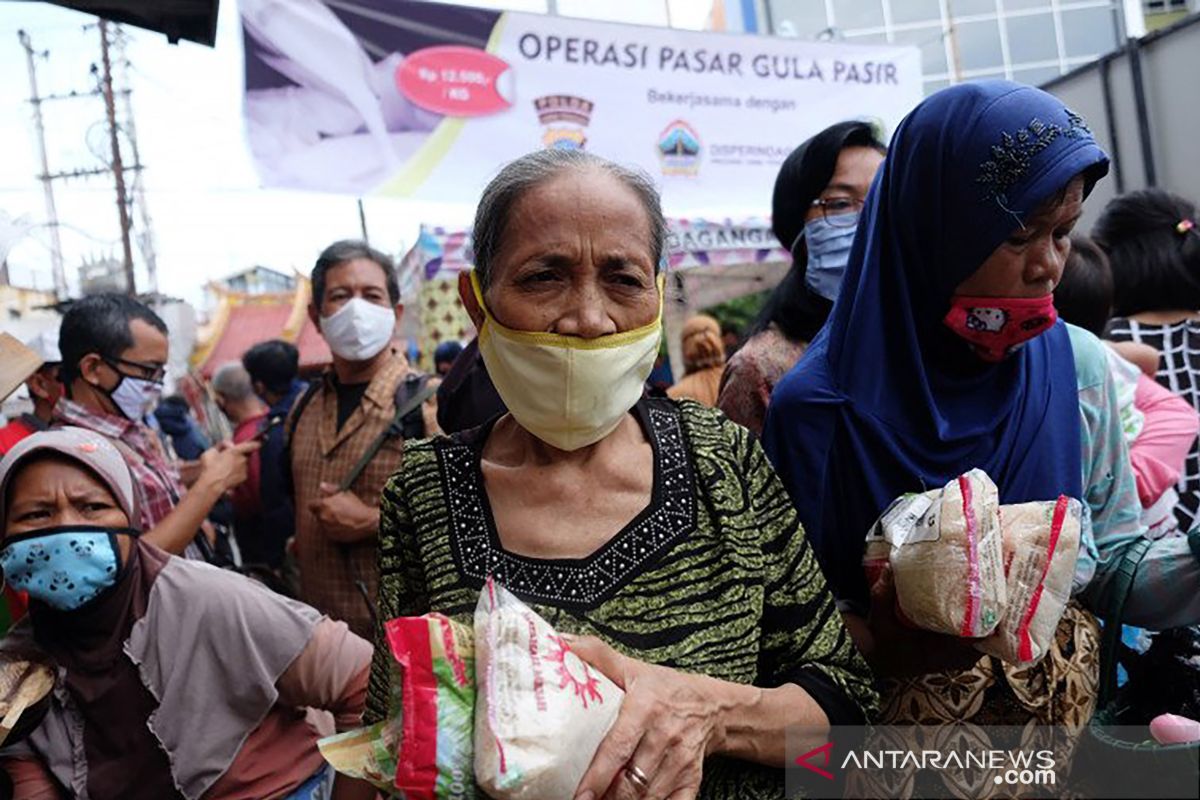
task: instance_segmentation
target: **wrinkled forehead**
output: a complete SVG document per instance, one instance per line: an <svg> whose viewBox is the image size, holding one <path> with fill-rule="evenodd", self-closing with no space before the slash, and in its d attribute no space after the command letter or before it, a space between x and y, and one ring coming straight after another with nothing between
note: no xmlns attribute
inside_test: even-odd
<svg viewBox="0 0 1200 800"><path fill-rule="evenodd" d="M85 484L87 488L98 488L117 502L113 487L98 473L86 463L58 451L43 449L32 452L15 466L6 482L5 504L8 509L18 493L35 492L43 488L56 488L60 483Z"/></svg>
<svg viewBox="0 0 1200 800"><path fill-rule="evenodd" d="M39 507L47 503L55 504L61 490L73 501L81 495L93 500L103 497L124 511L123 505L103 478L84 463L56 451L40 450L31 454L19 463L4 486L0 501L3 507L0 513L0 539L8 534L10 521L14 512L21 513L21 508L29 508L31 503Z"/></svg>
<svg viewBox="0 0 1200 800"><path fill-rule="evenodd" d="M611 273L613 269L640 269L656 274L665 258L666 224L657 190L647 174L577 151L544 150L529 154L505 166L485 189L477 208L472 241L475 262L474 279L485 294L494 290L498 277L506 284L516 269L546 266L561 276L582 278L584 273Z"/></svg>
<svg viewBox="0 0 1200 800"><path fill-rule="evenodd" d="M129 468L115 446L99 435L77 428L67 428L36 433L19 442L0 462L0 517L0 531L5 530L10 489L17 475L29 466L41 459L61 460L65 468L77 468L104 487L136 526L139 519L139 505Z"/></svg>
<svg viewBox="0 0 1200 800"><path fill-rule="evenodd" d="M530 235L554 233L566 234L575 229L590 228L615 235L627 242L635 241L650 250L651 223L648 212L635 190L616 176L594 166L586 165L580 167L565 169L526 189L515 199L500 231L499 248L501 252L530 240Z"/></svg>

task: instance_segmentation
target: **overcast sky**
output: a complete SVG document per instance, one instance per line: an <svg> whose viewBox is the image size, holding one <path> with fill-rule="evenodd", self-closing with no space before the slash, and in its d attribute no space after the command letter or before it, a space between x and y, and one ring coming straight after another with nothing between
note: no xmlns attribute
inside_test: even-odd
<svg viewBox="0 0 1200 800"><path fill-rule="evenodd" d="M360 235L357 203L352 197L260 189L245 145L241 120L242 45L235 0L222 0L215 49L185 42L172 47L161 35L126 26L134 116L158 258L160 291L200 304L206 282L255 264L307 272L320 249L334 239ZM27 30L37 51L49 50L49 57L38 61L39 92L44 95L89 90L96 85L89 68L101 59L95 17L36 2L0 2L0 196L0 216L27 217L36 227L14 244L8 255L12 284L46 288L53 286L44 196L40 182L25 53L18 40L18 29ZM55 194L69 284L74 288L78 264L85 258L120 257L119 226L111 175L55 183ZM105 166L109 153L102 98L87 97L43 104L51 173ZM473 209L369 198L365 203L371 243L395 254L414 241L419 223L460 224L468 220ZM649 0L558 0L559 13L649 24L666 23L666 4ZM667 0L675 27L700 28L712 4L710 0ZM506 0L467 4L534 11L545 10L545 0ZM140 289L147 288L141 257L134 245Z"/></svg>

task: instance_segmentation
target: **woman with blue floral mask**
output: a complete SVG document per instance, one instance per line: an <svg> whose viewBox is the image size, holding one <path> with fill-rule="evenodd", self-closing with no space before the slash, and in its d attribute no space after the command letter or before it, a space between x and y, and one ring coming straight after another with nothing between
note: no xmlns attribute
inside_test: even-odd
<svg viewBox="0 0 1200 800"><path fill-rule="evenodd" d="M790 492L854 637L879 674L909 680L888 684L883 721L897 723L971 719L1002 725L1036 722L1078 732L1095 710L1098 684L1096 617L1111 608L1125 554L1144 538L1141 512L1104 345L1092 334L1057 320L1053 300L1084 200L1108 169L1108 158L1082 119L1045 91L1004 81L979 81L952 87L928 97L899 126L863 210L837 306L799 364L776 387L764 429L764 445ZM864 537L890 502L903 494L939 486L976 467L993 478L1003 504L1076 498L1086 507L1070 602L1044 659L1018 667L975 652L970 642L897 626L890 580L869 587L863 568ZM1155 628L1200 620L1200 562L1181 538L1154 542L1137 572L1125 611L1127 621Z"/></svg>
<svg viewBox="0 0 1200 800"><path fill-rule="evenodd" d="M239 575L169 555L139 538L137 493L125 459L107 439L84 429L70 427L36 434L20 442L0 463L0 567L7 583L30 594L29 615L0 642L0 652L35 653L57 666L57 679L45 717L20 745L0 750L0 767L13 780L16 798L167 798L245 800L264 797L313 798L373 798L373 790L350 781L336 786L315 745L318 735L298 709L309 707L332 711L339 730L357 726L362 712L371 647L346 628Z"/></svg>
<svg viewBox="0 0 1200 800"><path fill-rule="evenodd" d="M772 201L772 228L778 240L792 252L793 264L768 297L760 313L748 331L745 343L730 357L721 382L718 406L731 419L760 434L773 387L799 361L807 346L825 322L836 300L863 204L872 181L887 152L874 127L866 122L848 121L832 125L801 144L785 160L776 179Z"/></svg>
<svg viewBox="0 0 1200 800"><path fill-rule="evenodd" d="M578 636L571 648L627 691L619 715L575 793L578 800L699 797L784 798L785 728L798 731L794 744L824 745L830 724L859 724L875 702L864 663L850 644L785 493L749 432L694 401L644 397L643 385L656 357L661 333L664 221L657 193L646 177L581 151L548 150L527 155L504 167L483 192L472 237L476 268L460 283L460 294L478 329L479 350L508 411L478 429L407 445L404 463L382 494L379 608L383 619L439 612L470 626L484 580L491 575L565 633ZM389 647L377 646L366 721L377 722L389 710Z"/></svg>

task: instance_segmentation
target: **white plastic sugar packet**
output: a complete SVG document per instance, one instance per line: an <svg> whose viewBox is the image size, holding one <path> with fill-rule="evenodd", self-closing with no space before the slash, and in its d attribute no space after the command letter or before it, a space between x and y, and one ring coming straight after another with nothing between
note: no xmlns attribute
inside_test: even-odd
<svg viewBox="0 0 1200 800"><path fill-rule="evenodd" d="M562 800L573 796L598 747L616 720L625 693L596 669L584 663L548 623L516 597L489 579L478 602L474 616L477 690L475 717L475 772L477 785L496 800Z"/></svg>

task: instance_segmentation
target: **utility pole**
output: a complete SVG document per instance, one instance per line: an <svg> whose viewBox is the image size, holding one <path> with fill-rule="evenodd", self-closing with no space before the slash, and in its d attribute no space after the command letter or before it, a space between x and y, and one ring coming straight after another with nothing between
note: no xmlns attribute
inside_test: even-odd
<svg viewBox="0 0 1200 800"><path fill-rule="evenodd" d="M123 100L124 120L124 128L129 141L133 160L132 196L141 224L141 231L137 238L147 270L148 290L157 297L158 291L156 251L151 218L146 204L141 163L134 117L132 108L129 69L130 63L126 54L126 38L122 29L117 27L116 45L121 68L121 74L124 90L120 92Z"/></svg>
<svg viewBox="0 0 1200 800"><path fill-rule="evenodd" d="M364 207L362 199L358 197L357 201L357 205L363 242L369 244L369 239Z"/></svg>
<svg viewBox="0 0 1200 800"><path fill-rule="evenodd" d="M58 219L52 184L52 177L49 170L44 125L41 108L42 102L38 89L36 75L35 53L29 35L23 30L19 30L18 37L26 52L30 86L30 101L32 106L41 167L41 175L37 176L43 185L48 227L50 231L51 241L51 259L55 292L58 299L66 299L67 289Z"/></svg>
<svg viewBox="0 0 1200 800"><path fill-rule="evenodd" d="M108 35L108 22L101 17L99 24L101 41L102 71L101 78L107 116L112 154L112 170L115 180L127 290L130 295L136 295L136 286L130 236L130 223L123 166L119 140L112 80Z"/></svg>

